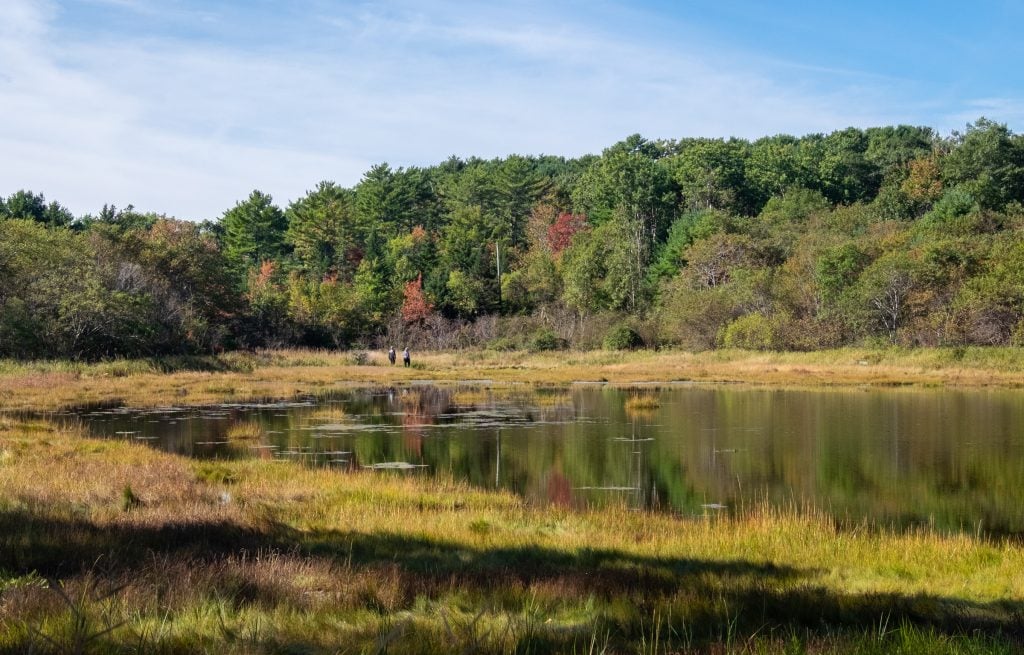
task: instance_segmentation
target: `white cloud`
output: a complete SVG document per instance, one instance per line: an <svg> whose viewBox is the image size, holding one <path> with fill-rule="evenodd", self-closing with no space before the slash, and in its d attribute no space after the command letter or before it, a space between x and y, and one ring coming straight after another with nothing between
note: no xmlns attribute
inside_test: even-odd
<svg viewBox="0 0 1024 655"><path fill-rule="evenodd" d="M878 87L847 88L831 95L776 80L769 71L741 65L715 53L612 36L592 26L547 12L528 19L524 5L470 10L462 5L373 5L321 17L332 22L322 44L307 47L301 34L282 35L282 41L259 48L166 36L118 40L72 39L54 28L55 7L25 0L7 0L0 29L0 194L24 187L43 192L81 214L110 201L195 219L215 217L254 187L269 191L281 202L297 197L322 178L350 185L373 163L384 159L395 165L436 163L452 153L490 157L516 152L575 155L596 151L635 131L653 137L709 135L754 137L784 131L800 133L887 121ZM144 7L134 0L104 0L112 3Z"/></svg>
<svg viewBox="0 0 1024 655"><path fill-rule="evenodd" d="M964 131L967 124L972 123L982 117L1012 126L1024 123L1024 98L1005 98L993 97L991 98L981 98L967 101L961 109L946 116L939 128L946 131Z"/></svg>

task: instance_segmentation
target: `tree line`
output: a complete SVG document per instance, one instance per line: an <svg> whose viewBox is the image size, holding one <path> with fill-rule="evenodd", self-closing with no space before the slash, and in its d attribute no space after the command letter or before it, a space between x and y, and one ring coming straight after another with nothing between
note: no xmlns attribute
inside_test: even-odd
<svg viewBox="0 0 1024 655"><path fill-rule="evenodd" d="M108 205L95 215L75 216L59 203L25 189L0 200L0 356L91 358L202 353L269 346L376 347L388 343L427 347L555 348L716 347L811 350L851 344L954 345L1023 343L1024 330L1024 138L1002 124L982 119L944 138L928 127L895 126L747 140L694 138L652 141L632 135L594 157L514 156L492 160L451 158L435 166L403 168L375 165L350 189L325 180L285 207L258 189L214 220L194 222Z"/></svg>

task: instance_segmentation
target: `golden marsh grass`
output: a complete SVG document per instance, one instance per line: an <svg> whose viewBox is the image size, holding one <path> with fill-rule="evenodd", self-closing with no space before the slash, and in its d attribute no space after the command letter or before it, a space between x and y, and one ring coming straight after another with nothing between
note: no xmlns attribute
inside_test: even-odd
<svg viewBox="0 0 1024 655"><path fill-rule="evenodd" d="M318 406L308 415L310 419L316 421L332 421L339 422L347 420L351 418L342 406L337 404L330 404Z"/></svg>
<svg viewBox="0 0 1024 655"><path fill-rule="evenodd" d="M625 402L624 407L627 413L650 413L662 406L656 395L647 393L632 394Z"/></svg>
<svg viewBox="0 0 1024 655"><path fill-rule="evenodd" d="M0 652L274 652L511 653L515 652L1014 653L1024 645L1024 551L1017 540L839 522L814 508L750 506L729 515L686 517L632 511L624 506L578 513L444 480L371 472L349 474L269 460L198 461L157 451L136 442L94 439L46 420L0 414ZM849 349L822 353L419 353L422 370L391 369L370 358L318 351L273 351L247 355L235 353L169 372L150 362L0 364L0 406L53 409L98 402L147 406L285 397L351 386L399 386L417 379L492 381L491 385L452 387L455 400L470 405L533 391L556 407L572 400L558 385L578 380L618 383L685 381L810 386L882 385L1012 387L1024 383L1024 357L1014 349L875 351ZM643 416L658 409L655 385L627 400L626 411ZM260 425L243 421L228 428L232 440L262 439ZM314 420L345 420L344 407L330 405L313 413ZM421 400L413 387L406 395L413 406Z"/></svg>
<svg viewBox="0 0 1024 655"><path fill-rule="evenodd" d="M345 352L290 350L265 351L253 354L236 353L187 362L176 369L166 362L161 366L145 360L91 364L64 362L0 362L0 408L56 409L91 403L121 403L134 406L211 403L266 398L278 399L354 386L392 386L423 379L441 382L468 380L492 380L495 384L564 385L579 381L619 384L684 381L703 384L732 383L804 387L888 386L1014 388L1024 386L1024 349L1010 348L883 349L879 350L849 348L809 353L771 353L740 351L714 351L699 353L675 351L525 353L482 351L419 353L420 370L381 366L377 354L356 358Z"/></svg>
<svg viewBox="0 0 1024 655"><path fill-rule="evenodd" d="M924 528L900 533L873 524L843 524L812 508L747 507L732 516L679 517L631 511L625 506L577 513L449 481L367 472L347 474L264 460L194 461L131 442L96 440L40 420L29 424L6 417L0 428L0 552L0 652L75 652L77 615L96 633L110 620L118 628L88 645L95 652L180 652L376 652L384 638L390 652L635 652L644 643L660 652L1011 652L1021 644L1018 617L1024 609L1024 551L1014 540L987 539L969 534L944 535ZM139 501L129 508L121 500L127 487Z"/></svg>
<svg viewBox="0 0 1024 655"><path fill-rule="evenodd" d="M246 441L261 440L266 436L265 431L261 425L254 421L242 421L231 424L227 429L226 435L229 440L234 441Z"/></svg>

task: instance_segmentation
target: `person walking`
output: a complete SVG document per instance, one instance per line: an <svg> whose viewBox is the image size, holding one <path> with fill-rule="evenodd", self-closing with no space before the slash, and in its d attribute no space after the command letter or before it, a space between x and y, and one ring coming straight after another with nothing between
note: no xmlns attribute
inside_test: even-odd
<svg viewBox="0 0 1024 655"><path fill-rule="evenodd" d="M395 365L396 361L396 352L393 346L390 346L388 353L388 358L391 365Z"/></svg>
<svg viewBox="0 0 1024 655"><path fill-rule="evenodd" d="M408 347L405 347L403 353L403 363L405 367L411 367L411 362L410 352Z"/></svg>

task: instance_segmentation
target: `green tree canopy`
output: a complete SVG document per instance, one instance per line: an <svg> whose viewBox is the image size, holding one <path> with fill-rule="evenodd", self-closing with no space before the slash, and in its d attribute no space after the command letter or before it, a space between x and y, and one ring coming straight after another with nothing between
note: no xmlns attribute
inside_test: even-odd
<svg viewBox="0 0 1024 655"><path fill-rule="evenodd" d="M287 222L284 212L274 204L271 196L255 189L247 199L238 203L224 214L221 220L223 231L224 256L241 280L245 279L247 271L265 261L276 261L281 259L287 251L285 240Z"/></svg>
<svg viewBox="0 0 1024 655"><path fill-rule="evenodd" d="M284 240L292 247L295 260L300 269L313 277L320 278L328 275L341 276L350 280L358 263L356 255L363 235L363 229L358 220L355 207L355 193L332 182L322 181L316 188L289 205L285 215L288 225Z"/></svg>

